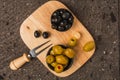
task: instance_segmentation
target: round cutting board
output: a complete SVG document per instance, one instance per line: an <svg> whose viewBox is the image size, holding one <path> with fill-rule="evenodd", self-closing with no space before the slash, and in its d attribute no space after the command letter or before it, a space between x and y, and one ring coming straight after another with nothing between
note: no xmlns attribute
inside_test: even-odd
<svg viewBox="0 0 120 80"><path fill-rule="evenodd" d="M80 32L81 36L76 47L74 49L76 53L76 55L73 61L73 65L67 70L60 73L57 73L51 70L46 63L46 55L49 49L49 48L47 49L37 56L37 57L44 65L47 69L55 75L61 77L65 77L73 73L86 63L88 60L94 53L95 49L89 52L84 52L82 48L88 41L94 41L94 40L90 34L87 30L81 23L74 15L65 5L58 1L48 1L40 7L27 18L23 23L20 28L20 34L22 39L27 46L30 50L43 43L49 40L51 40L50 43L54 44L52 45L62 44L66 45L67 43L73 36L76 32ZM72 13L74 17L74 21L72 27L68 30L64 32L60 32L51 28L51 16L54 11L61 8L64 8L68 10ZM34 33L36 30L40 30L42 32L46 31L50 32L50 37L46 39L45 40L42 36L38 38L36 38L34 37Z"/></svg>

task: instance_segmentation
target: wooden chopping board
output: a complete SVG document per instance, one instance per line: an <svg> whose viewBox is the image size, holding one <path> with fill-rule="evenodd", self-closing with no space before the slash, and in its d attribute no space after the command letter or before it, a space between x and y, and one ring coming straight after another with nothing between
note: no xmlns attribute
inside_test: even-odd
<svg viewBox="0 0 120 80"><path fill-rule="evenodd" d="M89 41L94 41L94 40L90 34L87 30L81 23L73 14L74 18L74 22L72 26L69 30L64 32L60 32L51 28L51 16L54 11L61 8L64 8L68 10L72 13L65 5L58 1L48 1L40 7L27 18L23 23L20 28L20 34L22 39L27 46L30 50L41 44L46 41L51 40L51 43L55 45L60 44L67 44L67 43L73 36L76 32L80 32L81 33L81 37L78 42L78 45L75 47L76 55L74 59L73 64L69 69L63 72L59 73L57 73L51 70L46 63L46 55L49 49L49 48L37 56L37 57L44 65L47 69L55 75L61 77L65 77L73 73L86 63L88 60L94 53L95 49L89 52L84 52L82 49L85 44ZM34 32L37 30L39 30L43 32L45 31L49 31L50 33L51 34L49 38L45 39L41 36L40 38L35 38L34 36Z"/></svg>

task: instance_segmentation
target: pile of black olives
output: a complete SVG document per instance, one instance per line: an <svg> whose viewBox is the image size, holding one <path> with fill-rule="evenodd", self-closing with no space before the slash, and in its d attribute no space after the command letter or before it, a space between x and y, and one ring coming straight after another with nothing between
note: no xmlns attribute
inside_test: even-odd
<svg viewBox="0 0 120 80"><path fill-rule="evenodd" d="M60 31L66 31L71 28L71 27L73 23L74 18L70 12L66 9L59 9L54 12L53 13L51 17L51 21L52 27L51 25L52 28L57 30Z"/></svg>

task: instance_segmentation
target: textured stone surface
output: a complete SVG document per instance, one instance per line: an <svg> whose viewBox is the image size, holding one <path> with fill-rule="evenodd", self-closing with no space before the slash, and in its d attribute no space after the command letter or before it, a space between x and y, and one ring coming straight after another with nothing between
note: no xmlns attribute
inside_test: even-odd
<svg viewBox="0 0 120 80"><path fill-rule="evenodd" d="M119 80L119 53L120 51L118 46L120 35L119 37L120 26L118 25L118 21L120 17L118 17L118 3L120 3L118 0L59 0L69 7L69 8L77 17L86 27L90 32L93 36L97 45L97 49L94 55L83 67L78 70L73 74L72 75L65 78L59 78L50 73L42 64L42 63L35 59L28 63L20 69L16 71L13 71L9 69L9 62L14 59L22 55L23 52L28 52L29 50L25 45L21 39L19 34L19 30L20 26L25 19L35 10L41 5L49 0L0 0L0 57L0 80L2 80L3 77L4 79L5 80Z"/></svg>

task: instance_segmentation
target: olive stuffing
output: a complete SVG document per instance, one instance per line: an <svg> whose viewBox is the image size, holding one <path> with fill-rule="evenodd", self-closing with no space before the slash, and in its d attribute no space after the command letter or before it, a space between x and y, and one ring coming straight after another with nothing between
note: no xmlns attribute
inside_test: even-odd
<svg viewBox="0 0 120 80"><path fill-rule="evenodd" d="M66 9L59 9L54 12L53 13L51 17L51 21L52 27L51 25L52 29L56 29L58 31L66 31L71 28L71 27L73 23L74 18L72 14Z"/></svg>
<svg viewBox="0 0 120 80"><path fill-rule="evenodd" d="M54 71L58 73L62 72L64 68L63 65L59 64L57 64L54 69Z"/></svg>

